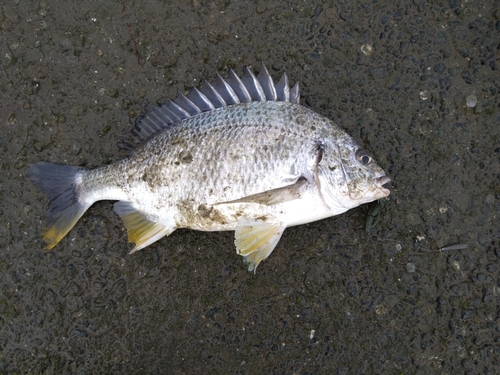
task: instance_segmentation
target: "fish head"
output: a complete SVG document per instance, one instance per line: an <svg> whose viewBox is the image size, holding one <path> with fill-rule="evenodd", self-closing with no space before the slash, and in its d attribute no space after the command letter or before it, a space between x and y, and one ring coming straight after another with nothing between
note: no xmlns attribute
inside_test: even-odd
<svg viewBox="0 0 500 375"><path fill-rule="evenodd" d="M328 206L337 211L350 209L366 203L386 197L390 194L389 190L383 186L391 180L380 166L378 166L372 155L367 151L362 148L350 137L347 134L346 137L338 142L326 144L322 160L319 166L318 172L320 193L324 201Z"/></svg>

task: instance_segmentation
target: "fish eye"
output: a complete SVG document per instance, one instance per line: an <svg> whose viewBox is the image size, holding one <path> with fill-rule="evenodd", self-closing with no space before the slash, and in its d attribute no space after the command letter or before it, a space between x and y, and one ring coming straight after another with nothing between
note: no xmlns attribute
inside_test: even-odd
<svg viewBox="0 0 500 375"><path fill-rule="evenodd" d="M359 162L364 165L368 165L372 163L373 159L369 152L365 150L361 149L360 149L356 151L356 157Z"/></svg>

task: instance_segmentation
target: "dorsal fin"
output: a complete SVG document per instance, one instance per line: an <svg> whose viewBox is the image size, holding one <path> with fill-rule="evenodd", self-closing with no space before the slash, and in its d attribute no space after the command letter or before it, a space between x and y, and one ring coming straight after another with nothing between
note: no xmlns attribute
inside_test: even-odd
<svg viewBox="0 0 500 375"><path fill-rule="evenodd" d="M220 108L241 103L264 101L284 101L298 104L300 99L299 82L290 90L286 73L284 73L279 82L275 84L265 65L261 62L260 71L257 77L247 66L243 77L241 78L230 68L227 81L218 74L215 80L212 84L204 79L201 89L193 88L186 96L178 91L177 99L168 101L160 107L154 108L144 116L138 119L131 133L140 141L147 139L160 130L178 122L197 115Z"/></svg>
<svg viewBox="0 0 500 375"><path fill-rule="evenodd" d="M264 94L267 100L272 100L274 101L279 100L277 94L277 90L271 77L267 69L261 60L260 72L257 78L264 92ZM282 76L286 78L286 73Z"/></svg>

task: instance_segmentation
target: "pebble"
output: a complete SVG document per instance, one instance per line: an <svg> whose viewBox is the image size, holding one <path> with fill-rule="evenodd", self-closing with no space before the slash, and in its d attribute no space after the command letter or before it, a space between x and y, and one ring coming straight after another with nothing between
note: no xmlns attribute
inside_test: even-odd
<svg viewBox="0 0 500 375"><path fill-rule="evenodd" d="M467 107L471 108L475 108L477 104L477 98L475 94L472 94L468 96L467 95L466 102Z"/></svg>
<svg viewBox="0 0 500 375"><path fill-rule="evenodd" d="M415 272L416 268L415 264L411 262L409 262L408 264L407 262L406 268L409 273L411 273Z"/></svg>

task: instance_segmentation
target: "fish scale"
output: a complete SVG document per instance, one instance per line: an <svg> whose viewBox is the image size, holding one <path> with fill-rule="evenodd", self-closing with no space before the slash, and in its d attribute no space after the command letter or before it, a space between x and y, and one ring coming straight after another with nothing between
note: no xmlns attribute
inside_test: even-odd
<svg viewBox="0 0 500 375"><path fill-rule="evenodd" d="M257 77L247 67L241 80L231 69L227 82L219 74L213 85L205 81L203 86L151 110L149 114L139 119L132 132L137 138L138 145L129 157L110 165L91 170L83 168L41 162L28 167L28 178L49 197L50 202L43 234L49 249L54 247L71 229L87 209L97 200L116 200L114 208L125 224L130 242L135 244L132 252L139 250L168 235L179 227L205 231L234 230L237 253L243 256L250 270L255 271L260 262L268 257L278 243L285 228L337 215L359 205L387 196L390 191L382 186L390 180L368 152L364 150L343 130L330 120L299 104L298 84L290 91L286 73L276 85L263 64Z"/></svg>
<svg viewBox="0 0 500 375"><path fill-rule="evenodd" d="M280 127L270 124L262 125L267 113L261 108L257 110L261 115L255 116L252 111L243 111L238 107L226 109L233 115L216 116L208 120L193 118L187 121L181 129L168 129L160 133L142 148L136 151L133 159L129 159L131 175L141 174L140 168L149 168L145 161L151 154L156 153L155 173L147 173L155 178L154 184L168 189L174 186L174 180L183 180L186 188L199 194L193 197L197 202L211 197L204 196L207 189L222 191L218 199L231 200L281 186L281 179L276 178L276 174L282 172L287 165L298 167L294 162L295 156L301 154L305 135L289 130L280 118ZM246 105L263 107L268 106L267 117L274 117L284 111L277 102L257 103L253 102ZM203 165L205 175L222 177L202 181L206 189L200 189L199 181L203 180L199 175L199 165ZM192 157L193 168L179 160L179 155L184 152L189 152ZM239 189L223 190L228 184L241 180L241 184L235 186ZM185 140L185 142L171 142L172 137ZM286 134L287 144L281 140ZM205 160L213 160L213 163L204 163ZM202 143L196 142L200 138L204 139ZM247 164L243 159L253 160ZM235 165L239 166L238 170L233 169ZM239 122L233 121L236 116ZM172 193L167 189L166 194ZM228 163L227 159L234 163Z"/></svg>

